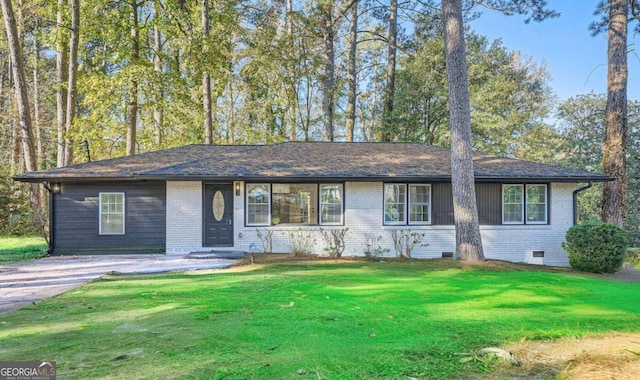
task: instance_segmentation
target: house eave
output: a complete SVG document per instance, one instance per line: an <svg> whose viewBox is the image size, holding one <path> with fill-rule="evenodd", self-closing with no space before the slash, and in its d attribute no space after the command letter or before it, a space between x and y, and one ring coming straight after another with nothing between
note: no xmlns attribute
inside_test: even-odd
<svg viewBox="0 0 640 380"><path fill-rule="evenodd" d="M13 180L30 183L62 182L124 181L188 181L221 182L243 181L250 182L316 182L320 181L333 182L451 182L451 176L408 176L404 175L396 176L392 175L384 176L324 176L302 175L285 176L231 175L218 176L206 175L146 175L142 174L129 176L110 177L104 176L31 176L27 175L14 176ZM544 177L528 176L517 177L491 176L475 176L476 182L495 183L548 183L552 182L565 183L608 182L616 179L606 176L585 177L581 176L553 177L548 176Z"/></svg>

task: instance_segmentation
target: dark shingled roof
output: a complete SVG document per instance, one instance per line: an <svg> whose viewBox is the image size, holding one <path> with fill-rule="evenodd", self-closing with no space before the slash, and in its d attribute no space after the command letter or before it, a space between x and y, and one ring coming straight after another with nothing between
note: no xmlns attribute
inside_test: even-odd
<svg viewBox="0 0 640 380"><path fill-rule="evenodd" d="M95 180L229 180L319 180L340 180L363 181L372 180L391 181L412 180L431 181L449 181L451 176L449 149L417 143L352 143L318 142L286 142L272 145L192 145L136 155L98 161L49 170L27 173L15 177L16 180L30 182L53 182ZM478 155L473 158L476 181L527 182L531 181L568 182L607 181L613 179L601 174L526 161L487 155Z"/></svg>

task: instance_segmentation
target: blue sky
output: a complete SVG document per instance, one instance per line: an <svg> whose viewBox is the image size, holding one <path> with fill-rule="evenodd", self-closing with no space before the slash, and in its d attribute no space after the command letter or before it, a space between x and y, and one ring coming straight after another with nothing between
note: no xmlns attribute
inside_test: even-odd
<svg viewBox="0 0 640 380"><path fill-rule="evenodd" d="M549 6L561 13L560 17L537 23L524 24L524 17L516 16L505 16L495 11L483 10L482 16L471 24L473 30L491 39L500 38L509 50L519 50L539 64L544 63L551 76L551 86L559 100L565 100L572 96L591 92L606 93L607 57L607 46L606 33L592 37L588 29L589 24L597 18L593 14L598 0L549 0ZM629 69L628 96L631 101L640 99L639 81L634 80L640 73L640 59L633 52L628 55ZM630 29L628 42L632 51L636 37Z"/></svg>

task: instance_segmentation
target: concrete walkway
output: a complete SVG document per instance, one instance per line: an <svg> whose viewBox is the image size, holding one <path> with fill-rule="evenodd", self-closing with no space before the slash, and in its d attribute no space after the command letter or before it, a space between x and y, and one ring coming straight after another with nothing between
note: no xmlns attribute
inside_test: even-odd
<svg viewBox="0 0 640 380"><path fill-rule="evenodd" d="M6 313L45 298L60 294L91 281L98 279L107 274L147 274L208 269L222 269L230 267L235 261L231 258L226 258L195 256L196 257L167 255L110 255L106 256L65 256L49 257L23 263L0 266L0 314Z"/></svg>

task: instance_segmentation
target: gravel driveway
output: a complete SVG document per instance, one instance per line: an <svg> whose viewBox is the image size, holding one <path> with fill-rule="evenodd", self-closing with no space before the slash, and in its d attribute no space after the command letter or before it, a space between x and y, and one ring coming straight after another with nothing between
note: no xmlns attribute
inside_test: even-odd
<svg viewBox="0 0 640 380"><path fill-rule="evenodd" d="M138 255L109 255L107 256L60 256L44 258L24 263L12 264L0 266L0 314L6 313L45 298L60 294L86 283L100 278L106 274L145 274L208 269L222 269L230 266L236 261L230 258L215 258L211 256L196 256Z"/></svg>

